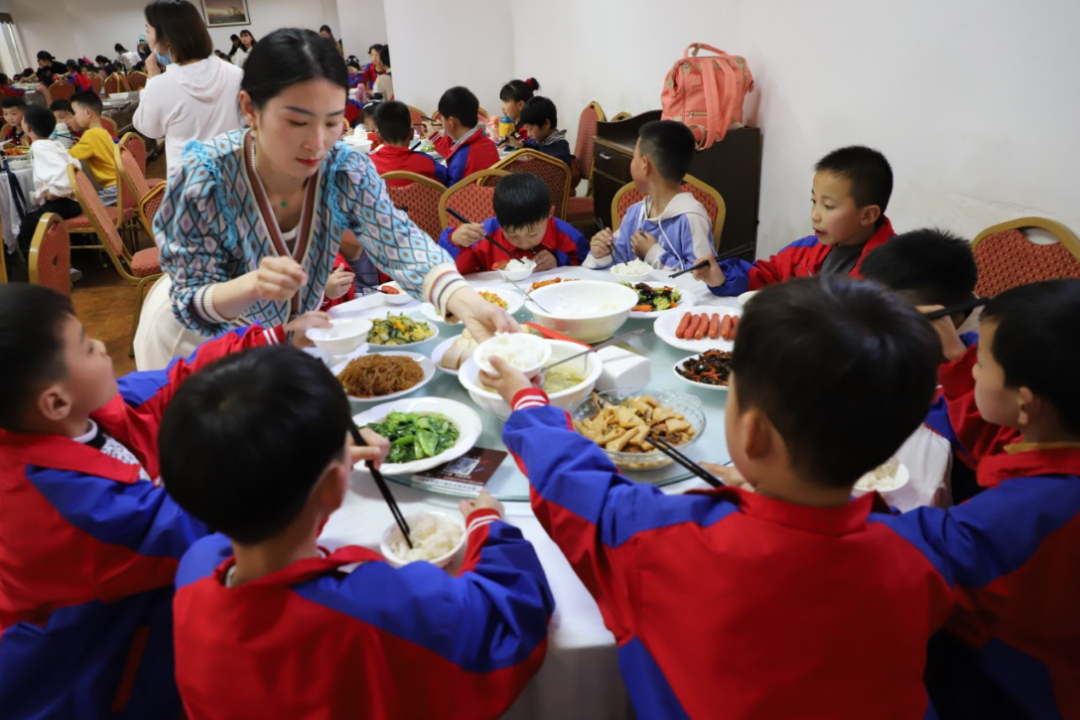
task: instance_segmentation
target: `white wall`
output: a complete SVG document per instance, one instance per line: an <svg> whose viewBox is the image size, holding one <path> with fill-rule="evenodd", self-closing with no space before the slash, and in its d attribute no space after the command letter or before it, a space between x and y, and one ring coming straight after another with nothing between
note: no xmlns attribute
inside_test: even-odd
<svg viewBox="0 0 1080 720"><path fill-rule="evenodd" d="M346 55L354 55L367 63L367 49L374 44L386 44L388 35L383 0L336 0L338 17L341 31L340 36L344 42ZM392 53L391 61L395 61Z"/></svg>
<svg viewBox="0 0 1080 720"><path fill-rule="evenodd" d="M439 98L447 88L464 84L479 96L481 106L493 112L498 106L498 90L513 74L513 60L515 56L511 7L508 3L492 2L488 0L409 0L385 0L387 39L390 45L395 97L430 114L436 110Z"/></svg>

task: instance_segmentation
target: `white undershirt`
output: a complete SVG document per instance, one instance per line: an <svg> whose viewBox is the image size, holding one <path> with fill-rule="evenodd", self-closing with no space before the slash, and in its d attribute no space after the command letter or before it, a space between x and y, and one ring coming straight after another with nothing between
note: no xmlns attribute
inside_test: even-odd
<svg viewBox="0 0 1080 720"><path fill-rule="evenodd" d="M89 420L90 426L88 432L72 439L76 442L94 447L104 454L128 465L138 466L140 478L147 480L152 480L136 457L131 451L114 438L100 429L96 422Z"/></svg>

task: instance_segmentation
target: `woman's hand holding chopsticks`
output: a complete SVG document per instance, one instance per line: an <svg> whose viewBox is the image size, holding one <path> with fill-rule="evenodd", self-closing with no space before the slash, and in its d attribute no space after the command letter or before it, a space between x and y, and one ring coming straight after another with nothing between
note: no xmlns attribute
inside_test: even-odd
<svg viewBox="0 0 1080 720"><path fill-rule="evenodd" d="M358 446L350 440L349 451L353 465L362 462L371 462L376 470L380 469L390 450L390 442L370 429L360 429L361 438L366 442L366 446Z"/></svg>

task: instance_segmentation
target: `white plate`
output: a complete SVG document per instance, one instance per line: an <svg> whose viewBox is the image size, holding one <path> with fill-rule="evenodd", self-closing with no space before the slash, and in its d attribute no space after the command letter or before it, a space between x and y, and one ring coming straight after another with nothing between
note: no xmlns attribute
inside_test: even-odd
<svg viewBox="0 0 1080 720"><path fill-rule="evenodd" d="M389 355L406 357L411 358L420 364L424 374L420 382L406 390L374 398L360 398L349 395L349 399L358 402L382 402L403 397L417 391L428 383L435 375L435 366L431 359L417 353L390 350L378 354L385 356ZM336 364L331 369L335 377L344 369L353 358Z"/></svg>
<svg viewBox="0 0 1080 720"><path fill-rule="evenodd" d="M479 287L475 288L478 292L482 291L491 293L501 298L507 305L506 311L511 315L517 313L522 307L524 300L522 293L515 290L504 289L500 288ZM435 307L429 303L424 303L420 308L421 314L427 319L440 324L447 324L446 319L438 313Z"/></svg>
<svg viewBox="0 0 1080 720"><path fill-rule="evenodd" d="M655 319L663 314L691 307L695 304L695 300L692 294L688 290L673 283L649 282L644 283L653 288L661 288L670 287L679 291L681 295L681 299L678 304L679 307L663 311L646 312L630 311L630 318L635 319Z"/></svg>
<svg viewBox="0 0 1080 720"><path fill-rule="evenodd" d="M331 318L365 318L369 319L381 317L385 318L387 310L391 310L396 314L400 312L407 314L415 314L420 309L421 302L410 296L410 302L400 307L393 306L386 299L386 295L382 293L371 293L333 307L329 311Z"/></svg>
<svg viewBox="0 0 1080 720"><path fill-rule="evenodd" d="M679 360L673 367L672 370L675 376L681 381L692 386L708 390L726 392L729 386L723 386L713 385L697 382L689 379L680 374L678 370L685 361L698 357L700 353Z"/></svg>
<svg viewBox="0 0 1080 720"><path fill-rule="evenodd" d="M458 374L459 370L451 370L443 367L439 364L443 356L452 345L457 341L459 336L455 336L442 342L434 348L431 355L431 359L438 370L456 377Z"/></svg>
<svg viewBox="0 0 1080 720"><path fill-rule="evenodd" d="M428 328L434 332L430 337L418 342L393 345L384 345L369 341L369 349L372 351L391 351L416 347L420 345L434 341L439 335L439 329L438 324L428 322ZM404 314L417 321L417 317L407 312L400 312L396 310L392 310L389 312L382 312L374 316L369 316L373 321L377 319L385 319L390 315L395 315Z"/></svg>
<svg viewBox="0 0 1080 720"><path fill-rule="evenodd" d="M406 463L384 464L381 468L382 474L395 476L410 475L428 470L460 457L473 448L482 433L482 421L480 416L475 410L460 402L440 398L426 397L386 403L372 408L354 416L354 420L359 427L380 421L394 411L408 413L441 414L448 418L458 429L459 437L454 446L433 457Z"/></svg>
<svg viewBox="0 0 1080 720"><path fill-rule="evenodd" d="M688 340L676 338L676 331L684 314L679 308L675 311L661 313L657 318L654 324L654 332L659 338L672 347L697 353L702 353L711 348L730 352L733 348L733 341L726 341L720 338L712 339L705 337L700 340ZM719 315L721 321L725 315L741 316L741 311L719 306L703 306L697 309L707 313L710 317L715 313ZM693 308L687 311L699 315Z"/></svg>

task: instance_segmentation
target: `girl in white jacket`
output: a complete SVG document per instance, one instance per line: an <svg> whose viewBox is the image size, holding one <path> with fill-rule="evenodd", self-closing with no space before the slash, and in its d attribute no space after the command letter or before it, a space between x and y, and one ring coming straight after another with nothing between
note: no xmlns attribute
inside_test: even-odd
<svg viewBox="0 0 1080 720"><path fill-rule="evenodd" d="M203 141L241 127L238 98L243 71L213 55L213 44L198 9L186 0L154 0L145 9L148 42L154 53L145 60L149 77L133 119L133 126L145 136L156 139L165 138L167 167L170 175L179 166L184 147L193 140Z"/></svg>

